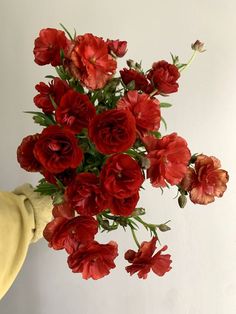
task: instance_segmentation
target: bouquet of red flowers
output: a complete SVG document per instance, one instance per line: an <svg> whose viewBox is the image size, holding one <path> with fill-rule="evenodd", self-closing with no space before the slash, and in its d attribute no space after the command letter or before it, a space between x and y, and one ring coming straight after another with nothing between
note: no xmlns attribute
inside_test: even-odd
<svg viewBox="0 0 236 314"><path fill-rule="evenodd" d="M160 134L160 123L166 124L162 114L162 108L171 107L169 103L159 99L179 90L178 80L182 71L188 66L196 54L203 51L203 44L197 40L192 46L193 55L188 63L179 63L179 57L172 55L172 63L163 60L155 62L147 72L143 70L141 64L132 60L127 60L127 67L121 70L116 77L117 59L123 57L127 50L127 41L104 39L89 33L72 37L70 33L62 26L65 31L49 28L41 30L35 42L34 50L35 62L39 65L51 64L57 72L57 76L48 75L49 83L41 82L35 86L38 93L34 98L34 104L42 111L30 111L35 122L44 127L42 133L25 136L17 151L17 157L21 167L29 172L40 172L43 176L35 191L51 196L53 200L53 219L44 229L44 237L55 250L65 249L68 254L68 264L72 271L82 273L83 278L99 279L108 274L115 265L114 261L118 254L117 242L111 241L106 244L100 244L94 239L99 230L108 232L120 228L129 229L139 250L128 250L124 257L130 264L125 269L132 275L137 272L139 278L146 278L150 270L161 277L171 269L170 255L165 253L167 246L162 247L157 251L158 231L164 232L170 229L168 222L160 224L147 223L143 218L146 209L137 206L139 199L139 193L145 179L149 179L153 187L162 189L173 186L177 187L179 207L184 207L188 196L193 203L206 204L214 201L215 197L221 197L226 189L228 178L227 172L221 169L220 161L214 157L201 154L191 154L186 141L176 133L164 135ZM136 234L139 225L143 225L151 234L151 240L139 243Z"/></svg>

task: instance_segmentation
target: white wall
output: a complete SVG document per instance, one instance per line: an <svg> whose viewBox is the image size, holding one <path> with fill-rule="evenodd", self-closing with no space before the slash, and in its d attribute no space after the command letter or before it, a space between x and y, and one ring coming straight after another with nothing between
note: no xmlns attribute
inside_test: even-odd
<svg viewBox="0 0 236 314"><path fill-rule="evenodd" d="M162 279L150 273L148 280L144 281L128 276L124 270L123 254L126 249L133 246L129 233L115 232L114 237L120 244L120 255L117 262L117 267L111 275L99 281L83 281L79 275L72 274L66 266L66 256L62 253L49 250L44 240L32 246L22 270L13 286L0 305L0 314L77 314L125 313L134 314L236 314L236 200L236 157L235 139L236 127L236 45L235 39L236 23L235 15L236 5L235 0L170 0L124 1L102 0L98 1L72 0L63 1L49 0L1 0L0 5L1 60L0 79L1 98L0 132L1 153L0 166L0 188L9 190L26 181L34 184L38 177L24 172L17 165L15 151L22 137L39 129L33 123L30 116L24 115L23 110L33 110L32 98L35 94L34 87L47 74L52 73L52 68L34 65L32 52L34 39L42 27L58 27L60 21L71 30L75 27L80 34L91 32L100 36L127 40L129 45L127 58L142 59L145 69L159 59L168 59L170 51L182 57L184 62L189 56L191 43L197 39L205 41L207 49L181 77L179 94L170 96L168 100L174 104L173 109L167 109L165 116L169 126L169 132L176 131L188 140L192 152L203 152L221 159L223 167L229 170L230 180L225 197L206 207L190 204L183 210L179 209L174 199L175 190L166 191L162 197L160 191L149 188L143 193L141 202L150 210L146 218L157 223L171 219L172 231L161 235L162 244L168 244L173 261L173 270ZM149 235L143 229L140 233L140 238L148 239ZM103 236L107 240L113 238L113 233Z"/></svg>

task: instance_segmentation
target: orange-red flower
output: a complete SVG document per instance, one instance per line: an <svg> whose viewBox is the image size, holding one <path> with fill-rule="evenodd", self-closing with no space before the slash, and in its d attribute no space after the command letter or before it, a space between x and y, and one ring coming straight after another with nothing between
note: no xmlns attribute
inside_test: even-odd
<svg viewBox="0 0 236 314"><path fill-rule="evenodd" d="M151 270L159 276L163 276L167 272L171 270L170 265L172 261L170 260L171 256L168 254L162 254L162 252L167 250L168 246L165 246L161 249L154 255L153 254L156 249L156 244L157 238L153 237L151 241L148 242L144 241L139 248L138 253L132 250L128 250L125 254L125 258L128 262L132 264L132 265L126 267L127 272L131 275L137 272L140 279L146 279L148 274Z"/></svg>
<svg viewBox="0 0 236 314"><path fill-rule="evenodd" d="M126 41L114 40L109 40L108 38L107 42L109 51L114 53L116 57L122 57L126 54L127 50L127 43Z"/></svg>
<svg viewBox="0 0 236 314"><path fill-rule="evenodd" d="M86 87L92 90L103 88L107 82L112 76L115 72L117 65L116 61L113 58L109 53L107 43L101 38L95 36L91 34L85 34L85 35L77 37L73 48L70 57L71 63L69 63L69 69L73 76L80 80Z"/></svg>
<svg viewBox="0 0 236 314"><path fill-rule="evenodd" d="M191 202L199 204L207 204L213 202L215 199L215 197L222 197L227 187L226 184L229 178L227 171L220 169L221 165L220 161L216 158L212 156L209 157L202 154L197 156L194 167L195 168L189 167L185 176L182 182L181 181L181 186L184 190L189 191Z"/></svg>

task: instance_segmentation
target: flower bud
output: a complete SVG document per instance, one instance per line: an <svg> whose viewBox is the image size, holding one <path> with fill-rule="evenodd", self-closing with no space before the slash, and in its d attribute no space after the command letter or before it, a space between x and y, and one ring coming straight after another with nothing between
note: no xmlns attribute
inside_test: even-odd
<svg viewBox="0 0 236 314"><path fill-rule="evenodd" d="M204 49L204 43L203 43L198 40L196 42L191 45L191 48L196 51L201 52L207 51Z"/></svg>
<svg viewBox="0 0 236 314"><path fill-rule="evenodd" d="M168 225L164 224L160 224L159 226L158 224L158 228L161 232L165 232L171 230L171 229Z"/></svg>
<svg viewBox="0 0 236 314"><path fill-rule="evenodd" d="M180 207L180 208L184 208L187 202L187 199L185 195L183 194L181 194L178 199L178 203Z"/></svg>
<svg viewBox="0 0 236 314"><path fill-rule="evenodd" d="M151 160L146 157L141 157L141 164L142 168L146 169L150 168L151 162L149 161Z"/></svg>

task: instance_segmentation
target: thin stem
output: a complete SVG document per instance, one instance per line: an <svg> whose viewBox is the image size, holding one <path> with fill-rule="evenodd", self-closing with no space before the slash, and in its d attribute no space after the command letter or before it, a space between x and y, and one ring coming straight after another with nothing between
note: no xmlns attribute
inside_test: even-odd
<svg viewBox="0 0 236 314"><path fill-rule="evenodd" d="M180 70L179 68L179 72L181 72L187 68L188 68L190 64L191 64L195 57L197 53L197 52L195 49L191 57L185 66L183 66Z"/></svg>
<svg viewBox="0 0 236 314"><path fill-rule="evenodd" d="M135 242L138 247L139 249L140 247L140 245L138 241L133 227L130 226L133 238Z"/></svg>

